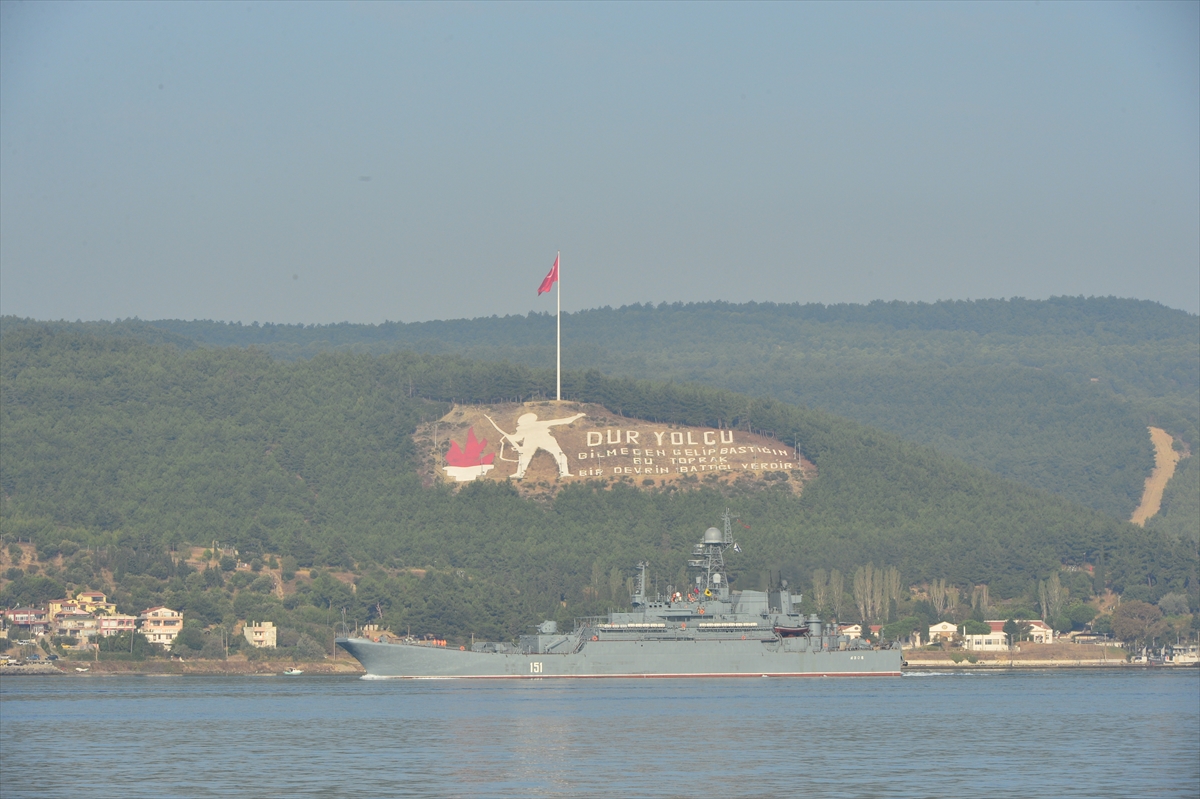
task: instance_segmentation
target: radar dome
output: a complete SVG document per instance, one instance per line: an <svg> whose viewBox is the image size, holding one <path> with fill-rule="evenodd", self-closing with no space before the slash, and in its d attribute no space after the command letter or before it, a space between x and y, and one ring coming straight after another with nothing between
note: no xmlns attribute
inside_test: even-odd
<svg viewBox="0 0 1200 799"><path fill-rule="evenodd" d="M703 544L718 544L723 543L723 536L720 530L715 527L710 527L705 532L703 538Z"/></svg>

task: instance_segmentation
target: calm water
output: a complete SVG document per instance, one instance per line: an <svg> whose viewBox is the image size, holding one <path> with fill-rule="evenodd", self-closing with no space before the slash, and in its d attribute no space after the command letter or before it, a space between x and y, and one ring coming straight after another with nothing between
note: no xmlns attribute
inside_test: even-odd
<svg viewBox="0 0 1200 799"><path fill-rule="evenodd" d="M617 796L745 797L754 796L885 797L1008 796L1127 797L1200 796L1200 671L1182 673L1044 673L912 675L897 679L636 680L491 683L365 681L352 678L149 678L145 677L7 678L0 682L0 797L166 797Z"/></svg>

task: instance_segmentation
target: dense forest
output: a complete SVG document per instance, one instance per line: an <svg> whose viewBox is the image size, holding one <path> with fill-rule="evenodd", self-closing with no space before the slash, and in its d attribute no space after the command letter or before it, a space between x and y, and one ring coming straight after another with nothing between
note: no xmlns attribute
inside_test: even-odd
<svg viewBox="0 0 1200 799"><path fill-rule="evenodd" d="M625 602L625 579L638 560L648 560L660 588L680 582L690 545L728 507L740 518L734 587L763 586L773 572L807 588L816 572L848 574L867 566L898 569L906 585L943 581L967 594L986 584L993 599L1035 603L1039 585L1067 569L1096 568L1095 586L1154 601L1178 593L1198 605L1196 541L1154 523L1143 530L1058 496L1008 480L896 436L812 408L690 384L608 377L597 370L564 373L564 393L571 399L602 404L616 414L676 423L753 429L795 445L818 467L818 477L799 495L767 478L721 486L702 480L649 491L623 480L566 486L544 501L524 499L509 485L427 486L417 476L412 432L419 423L443 416L451 402L525 401L551 396L553 371L445 354L327 352L287 361L255 349L192 347L54 326L12 323L0 338L0 535L33 542L35 553L8 550L0 603L37 601L83 586L110 590L126 612L163 601L206 625L246 618L271 619L314 634L344 607L351 619L454 636L510 637L533 619L589 614ZM267 577L218 567L194 568L179 553L215 542L247 561L276 562L286 590ZM1176 491L1167 502L1186 509L1190 494Z"/></svg>
<svg viewBox="0 0 1200 799"><path fill-rule="evenodd" d="M1154 459L1146 425L1161 425L1195 451L1200 440L1200 318L1150 302L1104 298L1059 298L1046 301L1008 300L925 303L878 302L867 305L800 305L705 303L594 309L564 316L564 364L577 370L595 369L612 376L689 382L826 410L947 453L1005 477L1058 494L1124 520L1136 506ZM534 314L466 320L370 325L251 325L176 321L55 324L54 329L126 336L180 348L252 346L279 359L293 360L333 351L381 354L402 350L458 354L475 359L543 367L553 365L553 316ZM1200 515L1181 516L1200 502L1200 482L1172 487L1189 495L1170 504L1168 529L1200 528ZM9 317L0 321L6 331L34 323Z"/></svg>

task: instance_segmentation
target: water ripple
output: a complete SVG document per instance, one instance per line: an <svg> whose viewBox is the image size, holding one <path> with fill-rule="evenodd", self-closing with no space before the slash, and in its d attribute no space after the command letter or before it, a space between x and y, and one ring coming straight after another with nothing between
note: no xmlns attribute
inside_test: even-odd
<svg viewBox="0 0 1200 799"><path fill-rule="evenodd" d="M367 681L347 678L6 678L0 685L0 797L298 797L491 797L633 795L664 797L749 797L806 794L828 797L909 797L1010 795L1195 797L1200 794L1200 673L1120 672L949 674L873 680L635 680L498 683Z"/></svg>

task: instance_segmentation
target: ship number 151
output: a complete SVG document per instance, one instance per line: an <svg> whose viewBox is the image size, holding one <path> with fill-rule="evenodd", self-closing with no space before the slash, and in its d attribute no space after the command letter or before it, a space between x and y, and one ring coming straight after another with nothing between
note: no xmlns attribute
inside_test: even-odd
<svg viewBox="0 0 1200 799"><path fill-rule="evenodd" d="M531 662L531 673L538 674L543 672L543 662Z"/></svg>

